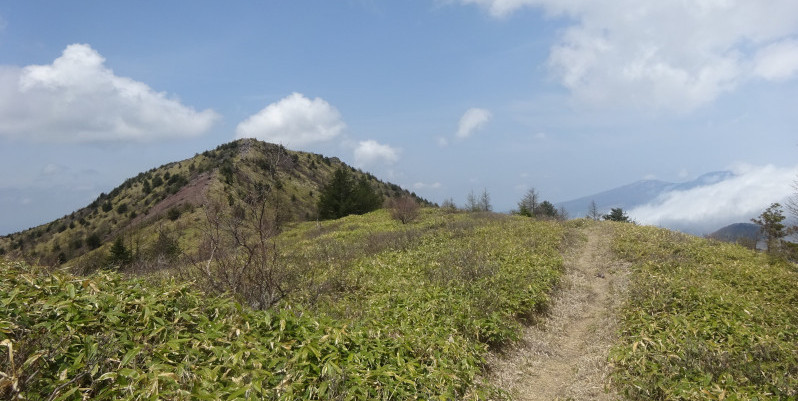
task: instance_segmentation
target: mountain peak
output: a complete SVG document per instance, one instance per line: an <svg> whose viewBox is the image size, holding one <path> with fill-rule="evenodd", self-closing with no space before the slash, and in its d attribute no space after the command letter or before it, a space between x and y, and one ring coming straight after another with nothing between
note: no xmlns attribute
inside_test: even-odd
<svg viewBox="0 0 798 401"><path fill-rule="evenodd" d="M348 168L356 178L364 177L382 198L389 198L412 194L397 185L381 181L372 175L342 163L338 158L311 153L288 150L282 146L253 139L239 139L198 154L191 158L166 164L139 174L127 180L108 194L102 193L89 205L61 218L24 231L0 237L0 251L16 257L23 257L41 264L57 264L90 254L96 249L121 237L140 247L164 229L196 236L198 225L204 218L203 208L210 200L232 204L246 199L254 192L269 192L279 204L280 219L287 222L315 219L318 194L337 168ZM422 203L430 203L425 200L417 198Z"/></svg>

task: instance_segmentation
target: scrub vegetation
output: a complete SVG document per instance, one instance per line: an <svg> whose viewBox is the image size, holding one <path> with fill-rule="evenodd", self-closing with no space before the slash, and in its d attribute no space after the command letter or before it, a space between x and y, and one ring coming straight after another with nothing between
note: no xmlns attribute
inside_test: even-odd
<svg viewBox="0 0 798 401"><path fill-rule="evenodd" d="M445 399L566 398L589 394L595 399L669 400L798 399L798 271L781 210L776 203L755 222L770 230L768 253L632 223L619 208L599 222L597 213L590 219L571 220L530 190L514 215L492 213L489 194L470 195L464 212L450 200L440 207L334 159L251 140L241 140L138 175L85 208L48 224L0 238L0 339L0 398L38 400L115 399ZM505 377L512 386L492 379L489 361L504 360L501 372L516 372L512 359L500 355L520 355L526 368ZM533 381L526 374L559 379Z"/></svg>
<svg viewBox="0 0 798 401"><path fill-rule="evenodd" d="M795 265L736 245L702 239L656 228L624 224L615 226L617 233L614 245L616 252L633 263L629 296L624 310L622 339L611 355L617 368L615 379L630 399L650 400L683 399L795 399L798 395L798 271Z"/></svg>
<svg viewBox="0 0 798 401"><path fill-rule="evenodd" d="M488 350L508 344L518 337L522 321L532 318L545 307L550 289L560 275L563 228L554 223L490 214L450 214L427 208L414 224L402 224L384 210L322 223L302 223L278 236L286 263L316 263L297 281L297 290L266 311L253 310L227 295L212 297L172 278L143 280L104 270L80 277L59 270L51 271L15 262L3 262L0 289L0 395L33 399L137 399L146 398L189 399L313 399L502 398L502 391L478 380Z"/></svg>

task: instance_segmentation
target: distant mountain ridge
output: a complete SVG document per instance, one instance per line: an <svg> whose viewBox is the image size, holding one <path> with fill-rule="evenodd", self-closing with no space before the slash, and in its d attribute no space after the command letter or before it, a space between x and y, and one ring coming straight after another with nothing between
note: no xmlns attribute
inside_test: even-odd
<svg viewBox="0 0 798 401"><path fill-rule="evenodd" d="M673 191L683 191L724 181L736 175L730 171L717 171L702 175L693 180L681 183L674 183L658 180L642 180L595 194L586 196L576 199L558 203L557 207L564 207L571 217L586 217L591 202L595 202L601 213L606 213L613 208L620 208L627 210L653 202L666 193Z"/></svg>
<svg viewBox="0 0 798 401"><path fill-rule="evenodd" d="M755 245L758 241L761 235L761 230L758 225L751 223L735 223L721 228L714 232L708 235L708 237L722 241L731 242L744 242Z"/></svg>

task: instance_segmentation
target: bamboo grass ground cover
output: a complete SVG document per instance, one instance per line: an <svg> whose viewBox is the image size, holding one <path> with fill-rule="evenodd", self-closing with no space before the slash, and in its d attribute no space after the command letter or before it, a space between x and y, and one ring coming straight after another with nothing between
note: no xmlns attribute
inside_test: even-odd
<svg viewBox="0 0 798 401"><path fill-rule="evenodd" d="M450 215L429 211L412 229L419 232L383 247L358 246L363 252L343 260L338 267L345 291L310 304L303 295L271 311L252 311L228 296L211 297L192 289L190 284L167 279L157 283L104 271L85 277L4 261L0 267L0 393L4 397L20 396L30 399L461 399L504 398L502 391L477 381L488 348L507 344L519 336L519 321L545 307L548 292L559 277L562 261L559 249L565 232L561 225L521 218ZM311 241L302 247L361 242L379 232L408 230L393 223L384 211L341 220L339 227L320 235L310 234L312 223L285 233L285 241Z"/></svg>
<svg viewBox="0 0 798 401"><path fill-rule="evenodd" d="M617 368L615 379L631 399L685 399L695 400L714 399L761 400L798 398L798 272L793 264L771 260L765 255L734 245L687 236L661 229L624 224L616 226L615 251L634 263L630 295L624 313L623 341L614 349L612 358Z"/></svg>

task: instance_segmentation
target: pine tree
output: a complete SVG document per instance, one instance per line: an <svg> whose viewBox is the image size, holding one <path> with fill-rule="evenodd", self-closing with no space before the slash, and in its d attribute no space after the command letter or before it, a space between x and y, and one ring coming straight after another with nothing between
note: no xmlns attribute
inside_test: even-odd
<svg viewBox="0 0 798 401"><path fill-rule="evenodd" d="M364 175L357 181L353 191L353 208L350 214L364 214L380 208L383 202L382 196L375 192L368 180Z"/></svg>
<svg viewBox="0 0 798 401"><path fill-rule="evenodd" d="M551 202L547 201L540 202L540 204L534 214L537 216L549 217L553 218L557 217L557 210Z"/></svg>
<svg viewBox="0 0 798 401"><path fill-rule="evenodd" d="M612 208L610 213L601 217L605 220L620 222L631 222L631 221L622 208Z"/></svg>
<svg viewBox="0 0 798 401"><path fill-rule="evenodd" d="M318 203L318 213L320 219L337 219L352 214L362 214L370 212L379 208L382 204L383 200L382 196L375 192L371 185L366 177L362 177L356 181L351 175L347 168L342 167L336 170L331 181L322 189Z"/></svg>
<svg viewBox="0 0 798 401"><path fill-rule="evenodd" d="M132 256L131 251L126 248L121 237L118 237L110 249L109 262L111 265L122 266L129 264L132 260Z"/></svg>
<svg viewBox="0 0 798 401"><path fill-rule="evenodd" d="M780 247L783 238L791 234L793 230L782 223L786 218L783 214L780 203L773 203L760 215L758 219L751 219L752 222L760 226L761 233L762 233L766 242L767 251L770 253L778 251Z"/></svg>

